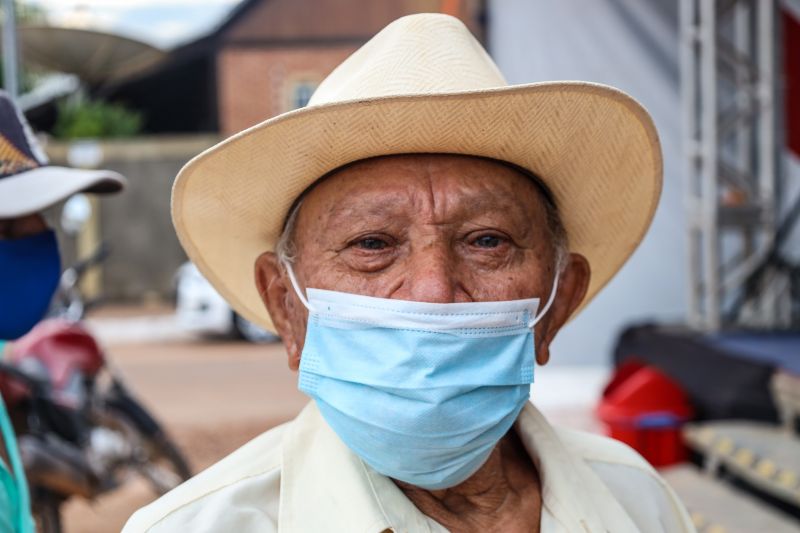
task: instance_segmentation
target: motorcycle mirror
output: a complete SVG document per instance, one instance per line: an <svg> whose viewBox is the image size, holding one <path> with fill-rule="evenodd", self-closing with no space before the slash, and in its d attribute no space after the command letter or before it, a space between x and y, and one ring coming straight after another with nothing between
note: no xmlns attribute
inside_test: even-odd
<svg viewBox="0 0 800 533"><path fill-rule="evenodd" d="M64 231L69 235L77 235L90 218L92 213L92 208L91 203L85 194L76 194L69 198L65 203L62 210L61 219L61 225Z"/></svg>

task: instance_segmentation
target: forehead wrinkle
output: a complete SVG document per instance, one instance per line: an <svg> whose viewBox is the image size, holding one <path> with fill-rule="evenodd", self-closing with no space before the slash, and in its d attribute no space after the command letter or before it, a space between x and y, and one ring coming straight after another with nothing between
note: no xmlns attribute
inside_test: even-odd
<svg viewBox="0 0 800 533"><path fill-rule="evenodd" d="M310 195L334 191L335 201L328 200L325 209L328 222L356 217L372 219L409 218L428 224L446 224L465 214L470 218L487 214L508 213L519 230L527 233L537 225L533 223L538 217L533 208L541 206L541 194L528 177L498 163L475 159L468 169L453 169L454 156L438 154L426 154L419 156L393 156L394 170L401 175L391 183L383 182L380 187L358 186L347 183L378 171L381 159L358 163L338 174L334 173L315 190ZM524 188L533 195L525 194L527 202L521 202L520 190L511 183L520 180L525 182ZM456 193L446 187L455 184Z"/></svg>
<svg viewBox="0 0 800 533"><path fill-rule="evenodd" d="M362 198L358 201L354 203L344 204L337 204L330 209L330 213L329 220L334 221L341 219L366 218L373 219L387 218L388 217L402 215L403 211L400 206L395 195L388 197L384 195L368 194L366 198Z"/></svg>
<svg viewBox="0 0 800 533"><path fill-rule="evenodd" d="M518 191L511 190L511 188L498 186L498 176L485 177L484 172L458 184L457 189L458 193L454 195L443 192L435 193L435 185L431 182L431 195L436 221L443 224L452 219L456 219L465 214L470 218L486 215L509 215L520 231L527 233L532 227L536 217L532 212L535 205L530 202L523 202Z"/></svg>
<svg viewBox="0 0 800 533"><path fill-rule="evenodd" d="M420 181L427 178L429 174L427 160L424 165L401 164L395 168L402 171L402 175L388 184L385 180L376 185L355 185L363 176L375 171L373 162L368 162L361 166L356 166L341 174L332 176L318 194L333 187L335 202L327 200L326 210L329 214L326 218L330 221L353 218L387 219L392 217L406 219L410 216L420 217L430 204L430 185L425 186L426 192L421 194Z"/></svg>

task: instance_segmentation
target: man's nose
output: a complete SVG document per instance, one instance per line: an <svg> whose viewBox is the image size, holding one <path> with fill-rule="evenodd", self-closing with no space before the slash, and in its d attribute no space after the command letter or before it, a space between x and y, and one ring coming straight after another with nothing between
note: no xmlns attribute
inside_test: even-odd
<svg viewBox="0 0 800 533"><path fill-rule="evenodd" d="M453 254L444 243L428 243L412 251L409 258L405 286L406 290L397 297L414 301L434 303L452 303L456 300L457 284Z"/></svg>

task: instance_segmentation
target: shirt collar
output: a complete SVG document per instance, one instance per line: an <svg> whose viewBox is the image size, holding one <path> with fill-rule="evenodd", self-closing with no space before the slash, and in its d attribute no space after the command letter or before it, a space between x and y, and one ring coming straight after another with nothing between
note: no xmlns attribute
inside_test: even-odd
<svg viewBox="0 0 800 533"><path fill-rule="evenodd" d="M390 479L375 472L349 450L322 418L316 406L312 401L286 430L283 443L280 495L279 530L289 533L309 531L346 531L376 533L388 530L400 531L441 532L447 530L419 511ZM542 483L543 515L549 514L547 531L599 533L610 531L625 533L638 531L628 515L606 487L583 460L570 454L547 421L531 403L523 408L515 426L527 451L538 468Z"/></svg>

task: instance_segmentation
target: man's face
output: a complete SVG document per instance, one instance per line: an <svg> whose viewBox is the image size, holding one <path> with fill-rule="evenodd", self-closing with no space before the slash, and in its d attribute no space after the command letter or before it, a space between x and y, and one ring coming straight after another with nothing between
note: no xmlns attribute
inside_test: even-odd
<svg viewBox="0 0 800 533"><path fill-rule="evenodd" d="M552 288L556 266L556 251L548 225L545 201L536 185L520 172L500 163L467 156L430 154L391 156L359 162L333 174L307 193L299 212L293 241L296 249L295 272L302 288L317 288L377 297L438 303L509 300L539 297L543 306ZM256 278L260 291L289 352L290 366L297 369L305 332L307 313L273 254L262 254L256 265ZM590 274L585 259L573 254L561 281L558 296L549 314L537 327L537 353L542 364L548 359L547 345L584 295Z"/></svg>

